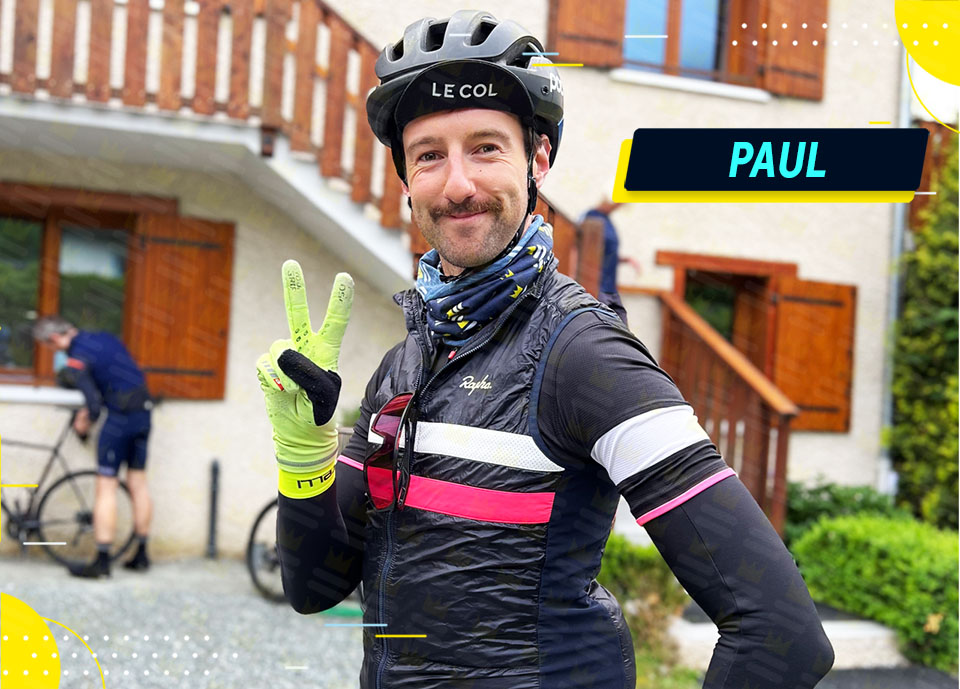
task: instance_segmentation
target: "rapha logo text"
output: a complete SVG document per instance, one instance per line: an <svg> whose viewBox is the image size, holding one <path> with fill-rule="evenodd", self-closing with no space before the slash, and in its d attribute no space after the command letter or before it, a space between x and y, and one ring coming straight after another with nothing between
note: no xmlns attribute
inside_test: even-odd
<svg viewBox="0 0 960 689"><path fill-rule="evenodd" d="M473 392L479 389L482 390L492 390L492 384L487 380L488 376L486 375L479 381L475 381L474 375L464 376L463 381L459 387L468 389L469 391L468 396L473 394Z"/></svg>

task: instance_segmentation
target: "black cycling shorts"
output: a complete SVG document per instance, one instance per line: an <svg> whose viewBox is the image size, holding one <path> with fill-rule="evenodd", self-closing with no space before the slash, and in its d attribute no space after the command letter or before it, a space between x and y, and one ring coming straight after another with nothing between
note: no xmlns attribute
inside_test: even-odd
<svg viewBox="0 0 960 689"><path fill-rule="evenodd" d="M127 414L110 411L101 431L98 443L98 473L103 476L117 476L121 465L126 462L129 469L144 469L146 461L147 443L151 425L151 412L145 410Z"/></svg>

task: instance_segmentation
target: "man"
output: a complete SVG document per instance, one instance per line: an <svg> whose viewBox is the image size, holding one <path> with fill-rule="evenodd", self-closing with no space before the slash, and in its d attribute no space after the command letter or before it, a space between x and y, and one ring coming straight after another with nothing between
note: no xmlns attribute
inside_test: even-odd
<svg viewBox="0 0 960 689"><path fill-rule="evenodd" d="M152 512L152 503L147 484L145 468L152 405L143 374L121 341L110 333L81 331L60 316L44 316L33 325L33 338L67 354L61 378L84 393L85 405L74 417L74 431L85 436L105 406L109 413L100 433L98 444L98 477L96 482L93 521L98 554L92 562L84 565L70 566L69 571L74 576L93 578L110 575L110 552L115 534L117 478L121 465L127 463L126 479L133 504L135 530L138 546L136 554L123 565L127 569L142 572L150 567L146 549Z"/></svg>
<svg viewBox="0 0 960 689"><path fill-rule="evenodd" d="M832 665L833 653L795 563L752 497L720 457L671 380L612 312L556 270L549 227L533 211L537 191L558 151L563 109L559 76L554 68L532 66L543 46L520 27L482 12L461 11L446 20L425 19L408 27L401 42L387 47L376 64L381 83L368 97L368 118L379 139L389 144L418 226L434 249L422 257L416 288L396 294L409 334L387 353L366 389L354 435L338 460L334 411L339 391L338 356L352 301L353 281L338 274L322 327L314 334L308 315L303 277L295 260L283 266L284 292L291 338L274 342L257 366L271 424L279 472L278 547L286 596L298 613L328 610L361 584L364 612L362 689L498 689L633 688L635 678L632 643L618 603L594 580L620 495L625 498L682 584L719 626L720 635L705 687L813 687Z"/></svg>
<svg viewBox="0 0 960 689"><path fill-rule="evenodd" d="M619 255L619 238L615 227L609 216L624 203L613 202L610 196L613 184L604 189L604 197L600 204L586 213L580 223L601 222L603 229L604 245L600 286L597 300L610 307L627 325L627 314L617 289L617 270L620 263L629 263L638 274L641 270L640 263L633 257Z"/></svg>

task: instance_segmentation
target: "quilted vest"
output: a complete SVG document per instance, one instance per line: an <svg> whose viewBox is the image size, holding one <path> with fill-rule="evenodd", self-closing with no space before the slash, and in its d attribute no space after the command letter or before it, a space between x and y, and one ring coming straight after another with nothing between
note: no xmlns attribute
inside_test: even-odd
<svg viewBox="0 0 960 689"><path fill-rule="evenodd" d="M361 689L555 689L576 688L634 689L633 646L618 603L594 579L620 497L603 468L589 457L551 456L536 426L537 400L550 345L575 312L593 308L617 317L574 281L557 272L554 260L534 285L498 318L485 326L436 373L430 373L436 350L426 330L423 301L414 288L393 297L403 310L409 334L391 362L374 401L375 410L399 393L422 390L407 502L403 510L368 514L362 588L365 625L363 635L365 653L361 674Z"/></svg>

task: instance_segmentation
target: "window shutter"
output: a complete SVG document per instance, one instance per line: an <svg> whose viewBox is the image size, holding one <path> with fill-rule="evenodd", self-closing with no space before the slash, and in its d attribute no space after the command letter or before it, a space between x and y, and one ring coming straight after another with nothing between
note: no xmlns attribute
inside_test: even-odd
<svg viewBox="0 0 960 689"><path fill-rule="evenodd" d="M149 389L154 396L196 399L223 399L230 305L234 225L171 215L144 214L138 217L128 255L128 287L125 338L132 355L145 372Z"/></svg>
<svg viewBox="0 0 960 689"><path fill-rule="evenodd" d="M761 0L729 0L726 30L726 46L723 53L724 60L721 70L722 78L726 81L739 85L755 87L759 85L759 67L762 63L765 47L762 42L765 33L761 27ZM757 45L752 44L757 40Z"/></svg>
<svg viewBox="0 0 960 689"><path fill-rule="evenodd" d="M592 67L620 67L623 63L623 42L626 2L621 0L611 2L591 3L580 0L549 0L548 39L545 51L558 52L558 56L551 56L552 62L579 63Z"/></svg>
<svg viewBox="0 0 960 689"><path fill-rule="evenodd" d="M849 423L856 292L855 286L808 281L787 277L777 277L774 285L775 327L773 381L800 409L800 414L791 423L792 430L849 431Z"/></svg>
<svg viewBox="0 0 960 689"><path fill-rule="evenodd" d="M826 30L822 26L827 20L827 0L769 0L767 19L768 28L764 37L764 59L763 88L773 93L800 98L818 100L822 99L826 40ZM778 45L773 45L775 39Z"/></svg>

